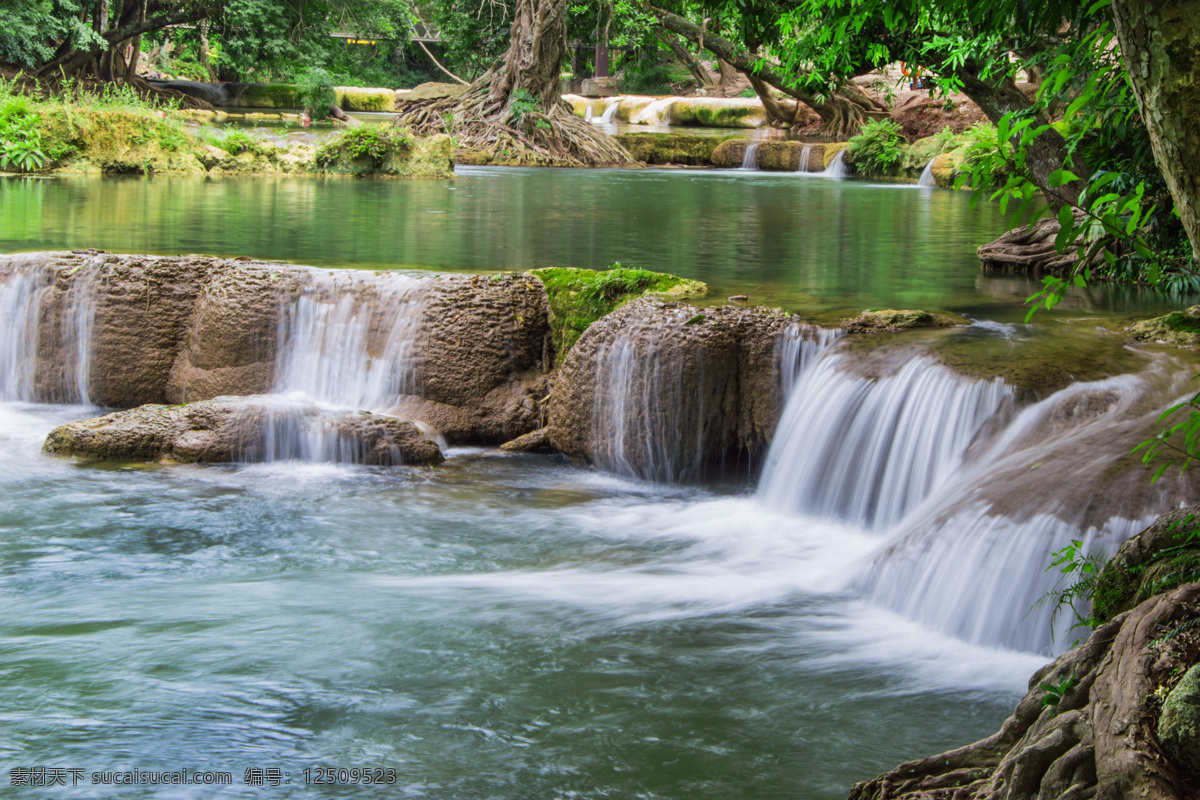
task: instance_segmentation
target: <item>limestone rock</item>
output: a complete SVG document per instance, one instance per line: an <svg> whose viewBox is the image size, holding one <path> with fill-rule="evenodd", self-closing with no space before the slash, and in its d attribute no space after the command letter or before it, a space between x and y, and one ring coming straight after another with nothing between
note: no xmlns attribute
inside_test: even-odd
<svg viewBox="0 0 1200 800"><path fill-rule="evenodd" d="M781 411L781 394L776 366L778 341L792 318L780 312L762 309L704 308L641 297L591 325L566 356L551 399L548 436L555 447L573 458L632 475L662 480L688 480L740 458L762 450L772 434Z"/></svg>
<svg viewBox="0 0 1200 800"><path fill-rule="evenodd" d="M456 97L464 92L467 87L459 84L453 83L427 82L417 86L412 90L401 93L396 92L396 102L398 103Z"/></svg>
<svg viewBox="0 0 1200 800"><path fill-rule="evenodd" d="M704 136L669 133L636 133L619 135L615 137L626 147L635 160L655 165L664 164L679 164L700 166L713 164L713 152L719 145L733 137Z"/></svg>
<svg viewBox="0 0 1200 800"><path fill-rule="evenodd" d="M61 426L50 432L43 447L48 453L104 460L152 461L162 459L183 463L232 463L297 458L381 466L438 464L444 459L436 443L411 422L393 417L362 412L338 412L272 398L217 398L181 406L147 405Z"/></svg>
<svg viewBox="0 0 1200 800"><path fill-rule="evenodd" d="M501 445L499 449L508 452L531 453L549 453L554 452L554 448L550 441L549 434L549 427L547 426L520 436Z"/></svg>
<svg viewBox="0 0 1200 800"><path fill-rule="evenodd" d="M1184 310L1172 312L1163 316L1141 321L1127 329L1136 340L1187 346L1200 345L1200 306L1193 306Z"/></svg>
<svg viewBox="0 0 1200 800"><path fill-rule="evenodd" d="M1182 680L1166 697L1157 727L1158 739L1168 757L1187 781L1194 783L1200 778L1200 665L1193 665L1185 674Z"/></svg>
<svg viewBox="0 0 1200 800"><path fill-rule="evenodd" d="M883 309L865 311L857 317L844 321L841 327L848 333L861 333L892 332L904 329L950 327L967 324L966 320L958 320L942 315L937 315L921 310L904 310Z"/></svg>

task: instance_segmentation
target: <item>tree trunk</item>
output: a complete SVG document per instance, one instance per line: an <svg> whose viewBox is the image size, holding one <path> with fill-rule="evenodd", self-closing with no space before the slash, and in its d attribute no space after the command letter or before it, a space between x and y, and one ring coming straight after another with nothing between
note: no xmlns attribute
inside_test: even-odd
<svg viewBox="0 0 1200 800"><path fill-rule="evenodd" d="M1112 10L1124 63L1150 137L1155 160L1165 179L1192 246L1194 258L1200 263L1200 94L1196 90L1200 75L1200 2L1193 0L1166 2L1162 0L1112 0Z"/></svg>
<svg viewBox="0 0 1200 800"><path fill-rule="evenodd" d="M511 32L511 41L505 57L456 97L401 103L395 123L422 135L448 133L457 138L459 148L487 152L490 163L559 165L568 166L630 163L632 159L622 145L572 113L559 94L559 79L567 45L565 16L569 0L517 0ZM526 93L529 99L518 103L518 92Z"/></svg>
<svg viewBox="0 0 1200 800"><path fill-rule="evenodd" d="M1090 173L1082 160L1070 153L1061 134L1051 128L1034 139L1026 148L1026 165L1031 180L1052 201L1073 203L1077 201L1081 190L1080 183L1074 182L1055 188L1050 186L1049 175L1065 166L1085 180ZM1006 114L1030 109L1033 104L1009 77L997 82L984 82L968 63L955 73L963 82L963 92L995 123ZM1048 119L1042 111L1038 118L1038 125L1049 123Z"/></svg>

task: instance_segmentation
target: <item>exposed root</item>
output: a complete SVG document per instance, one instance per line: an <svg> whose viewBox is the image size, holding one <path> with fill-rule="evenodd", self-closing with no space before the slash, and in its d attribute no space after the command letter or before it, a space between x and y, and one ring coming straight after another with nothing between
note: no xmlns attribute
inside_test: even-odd
<svg viewBox="0 0 1200 800"><path fill-rule="evenodd" d="M456 138L457 148L480 151L487 154L491 163L509 165L565 166L615 166L635 163L629 153L619 142L573 114L565 102L555 104L549 113L527 112L519 121L507 115L507 108L493 101L483 92L469 91L460 96L416 101L403 104L394 123L422 136L446 132Z"/></svg>
<svg viewBox="0 0 1200 800"><path fill-rule="evenodd" d="M886 774L853 786L851 800L984 800L1114 799L1125 797L1173 800L1191 795L1157 745L1155 729L1163 686L1169 688L1179 665L1194 664L1200 654L1200 635L1180 636L1164 644L1160 638L1163 629L1200 616L1200 584L1189 584L1153 598L1097 629L1087 640L1032 676L1029 691L997 733L983 741L940 755L906 763ZM1044 705L1045 685L1061 686L1074 680L1055 708Z"/></svg>
<svg viewBox="0 0 1200 800"><path fill-rule="evenodd" d="M1061 229L1057 218L1045 218L1031 225L1015 228L997 239L978 248L977 253L985 267L1011 272L1025 273L1037 277L1047 275L1068 277L1079 271L1081 259L1079 241L1063 252L1058 251L1055 240ZM1087 265L1096 266L1104 262L1103 248L1089 247L1085 257Z"/></svg>

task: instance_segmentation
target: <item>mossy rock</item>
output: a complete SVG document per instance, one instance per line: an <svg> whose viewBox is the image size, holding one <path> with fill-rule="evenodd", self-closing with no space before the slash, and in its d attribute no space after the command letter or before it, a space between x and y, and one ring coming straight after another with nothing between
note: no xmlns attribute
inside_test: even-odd
<svg viewBox="0 0 1200 800"><path fill-rule="evenodd" d="M674 124L686 125L690 124L705 127L736 128L759 128L765 123L765 117L761 103L757 98L682 98L673 105L672 112L672 120Z"/></svg>
<svg viewBox="0 0 1200 800"><path fill-rule="evenodd" d="M733 134L726 136L704 136L668 133L633 133L616 136L617 140L623 144L635 160L651 164L679 164L700 166L711 165L714 150L722 143L737 136Z"/></svg>
<svg viewBox="0 0 1200 800"><path fill-rule="evenodd" d="M463 93L468 87L454 83L428 82L419 85L411 90L396 93L396 101L405 102L456 97Z"/></svg>
<svg viewBox="0 0 1200 800"><path fill-rule="evenodd" d="M361 127L351 129L326 143L316 151L315 168L324 174L363 177L442 178L452 178L455 157L451 137L441 134L416 140L407 132L393 128ZM374 152L365 152L368 145Z"/></svg>
<svg viewBox="0 0 1200 800"><path fill-rule="evenodd" d="M337 99L336 104L345 111L370 112L395 112L396 91L392 89L380 88L344 87L335 87Z"/></svg>
<svg viewBox="0 0 1200 800"><path fill-rule="evenodd" d="M1193 346L1200 345L1200 306L1193 306L1185 310L1172 312L1163 316L1139 322L1127 329L1134 339L1183 346Z"/></svg>
<svg viewBox="0 0 1200 800"><path fill-rule="evenodd" d="M1074 383L1095 381L1110 377L1137 372L1146 366L1146 358L1127 347L1120 337L1099 332L1081 331L1014 340L997 336L973 336L964 332L943 337L931 344L929 352L941 362L959 373L983 380L1001 378L1015 389L1023 400L1042 399Z"/></svg>
<svg viewBox="0 0 1200 800"><path fill-rule="evenodd" d="M1101 624L1135 607L1150 597L1169 591L1183 584L1200 580L1200 535L1193 538L1193 534L1200 525L1200 505L1164 514L1142 532L1122 543L1118 551L1103 567L1092 592L1092 615Z"/></svg>
<svg viewBox="0 0 1200 800"><path fill-rule="evenodd" d="M953 188L957 172L957 165L953 157L950 153L942 153L934 158L931 174L937 186L944 188Z"/></svg>
<svg viewBox="0 0 1200 800"><path fill-rule="evenodd" d="M206 170L195 154L201 145L182 124L180 117L159 112L140 112L124 110L88 111L58 107L41 112L39 128L43 142L43 148L53 159L49 167L55 171L68 173L175 174L201 174Z"/></svg>
<svg viewBox="0 0 1200 800"><path fill-rule="evenodd" d="M1166 755L1186 781L1193 784L1200 778L1200 664L1189 668L1180 682L1167 696L1160 715L1157 728L1158 739Z"/></svg>
<svg viewBox="0 0 1200 800"><path fill-rule="evenodd" d="M297 88L293 85L287 84L248 84L239 99L239 106L251 108L280 108L284 109L297 108L302 105Z"/></svg>
<svg viewBox="0 0 1200 800"><path fill-rule="evenodd" d="M647 296L673 300L703 297L709 289L704 283L668 274L639 269L623 268L617 265L610 270L598 270L552 267L532 270L528 272L543 282L549 300L551 330L556 364L561 364L573 345L592 323L638 297Z"/></svg>
<svg viewBox="0 0 1200 800"><path fill-rule="evenodd" d="M853 319L845 320L841 326L847 333L864 333L893 332L906 329L927 328L941 328L968 325L969 321L964 318L957 318L946 315L935 314L922 310L902 309L904 310L882 309L865 311Z"/></svg>
<svg viewBox="0 0 1200 800"><path fill-rule="evenodd" d="M486 150L467 148L460 148L455 151L455 163L470 166L485 166L491 163L492 157Z"/></svg>
<svg viewBox="0 0 1200 800"><path fill-rule="evenodd" d="M587 107L589 102L593 102L593 108L595 108L595 103L587 98L574 94L563 94L562 99L568 103L571 107L573 115L583 118L586 116Z"/></svg>

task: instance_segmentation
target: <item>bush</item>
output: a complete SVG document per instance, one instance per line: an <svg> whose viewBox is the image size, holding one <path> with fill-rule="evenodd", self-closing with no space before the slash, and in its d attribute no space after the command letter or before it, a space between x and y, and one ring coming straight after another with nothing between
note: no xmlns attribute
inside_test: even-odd
<svg viewBox="0 0 1200 800"><path fill-rule="evenodd" d="M299 75L295 81L295 85L301 106L305 113L315 120L326 118L336 103L337 98L332 77L326 70L318 68L310 68Z"/></svg>
<svg viewBox="0 0 1200 800"><path fill-rule="evenodd" d="M896 122L889 119L867 121L859 135L851 138L848 147L855 170L860 174L868 177L892 174L903 162L907 144L901 133L902 127Z"/></svg>
<svg viewBox="0 0 1200 800"><path fill-rule="evenodd" d="M319 166L327 166L344 159L349 160L368 159L375 168L380 168L390 152L406 151L414 145L415 140L409 131L391 126L362 125L346 131L335 139L321 146L317 151L316 159Z"/></svg>
<svg viewBox="0 0 1200 800"><path fill-rule="evenodd" d="M11 168L24 172L39 169L46 165L48 159L43 147L40 130L38 129L39 117L33 110L33 101L28 96L17 94L5 94L0 102L0 169L7 170Z"/></svg>

